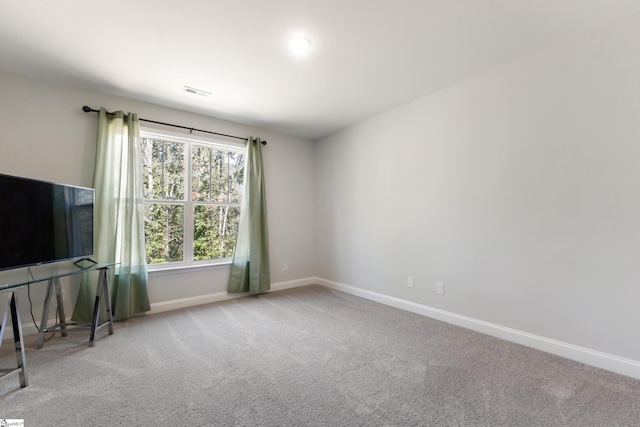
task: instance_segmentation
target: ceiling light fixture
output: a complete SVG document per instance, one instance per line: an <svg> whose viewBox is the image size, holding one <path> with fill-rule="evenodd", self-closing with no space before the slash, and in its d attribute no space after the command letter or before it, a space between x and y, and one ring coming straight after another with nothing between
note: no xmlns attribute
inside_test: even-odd
<svg viewBox="0 0 640 427"><path fill-rule="evenodd" d="M195 94L206 97L212 94L213 93L209 92L191 87L187 86L184 86L183 89L186 92L193 94Z"/></svg>
<svg viewBox="0 0 640 427"><path fill-rule="evenodd" d="M305 37L301 36L294 36L289 39L288 44L289 46L295 54L302 54L306 53L309 49L311 44L309 39Z"/></svg>

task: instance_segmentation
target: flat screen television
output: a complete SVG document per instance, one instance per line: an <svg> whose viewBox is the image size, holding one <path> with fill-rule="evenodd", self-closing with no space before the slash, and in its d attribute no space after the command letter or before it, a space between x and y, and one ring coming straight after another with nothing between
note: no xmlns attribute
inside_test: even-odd
<svg viewBox="0 0 640 427"><path fill-rule="evenodd" d="M93 189L0 174L0 270L10 269L60 261L78 259L93 255L94 197Z"/></svg>

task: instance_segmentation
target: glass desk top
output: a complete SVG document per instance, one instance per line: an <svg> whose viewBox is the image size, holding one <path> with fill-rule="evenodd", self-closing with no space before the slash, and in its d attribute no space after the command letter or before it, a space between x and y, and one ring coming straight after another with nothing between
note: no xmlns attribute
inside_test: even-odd
<svg viewBox="0 0 640 427"><path fill-rule="evenodd" d="M0 272L0 291L21 287L26 285L79 274L109 268L119 264L120 263L98 263L85 268L81 268L71 263L72 264L46 264L4 271Z"/></svg>

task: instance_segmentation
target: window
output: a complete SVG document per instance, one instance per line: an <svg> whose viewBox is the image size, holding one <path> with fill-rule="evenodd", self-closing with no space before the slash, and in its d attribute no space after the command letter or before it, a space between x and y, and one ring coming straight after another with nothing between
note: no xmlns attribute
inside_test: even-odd
<svg viewBox="0 0 640 427"><path fill-rule="evenodd" d="M154 134L143 132L141 142L144 179L145 231L147 262L151 266L160 264L176 266L205 264L228 261L233 255L238 226L240 200L244 175L245 148L241 145L233 145L205 140Z"/></svg>

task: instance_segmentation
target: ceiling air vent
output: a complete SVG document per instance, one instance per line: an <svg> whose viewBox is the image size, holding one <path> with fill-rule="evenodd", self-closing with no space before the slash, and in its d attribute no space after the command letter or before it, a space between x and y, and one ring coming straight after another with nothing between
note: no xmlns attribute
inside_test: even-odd
<svg viewBox="0 0 640 427"><path fill-rule="evenodd" d="M195 94L206 97L207 96L211 95L211 92L209 92L191 87L187 86L184 86L183 90L188 93Z"/></svg>

